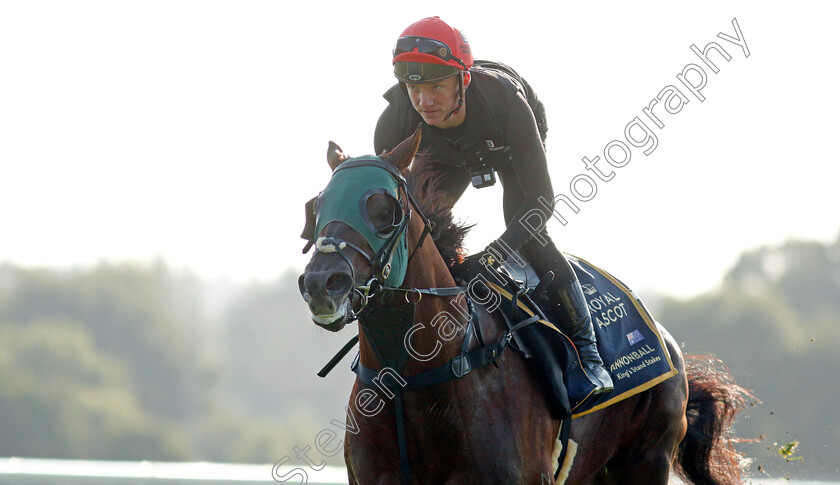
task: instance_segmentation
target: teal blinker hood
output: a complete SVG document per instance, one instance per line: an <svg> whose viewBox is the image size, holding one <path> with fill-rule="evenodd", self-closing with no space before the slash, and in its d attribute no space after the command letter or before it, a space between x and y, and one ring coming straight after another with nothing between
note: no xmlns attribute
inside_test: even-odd
<svg viewBox="0 0 840 485"><path fill-rule="evenodd" d="M318 197L316 226L314 240L328 223L335 221L343 222L361 234L374 251L373 260L377 261L383 251L388 252L386 245L394 239L390 257L390 270L384 283L391 287L399 287L403 282L407 268L408 253L405 226L408 220L403 220L393 234L381 235L377 234L366 211L366 201L373 193L384 193L400 202L399 187L404 182L397 179L393 173L380 165L384 163L381 158L373 156L365 156L347 160L336 168L329 183ZM383 269L388 262L387 258L382 265ZM405 212L402 219L407 219ZM369 165L364 162L374 162Z"/></svg>

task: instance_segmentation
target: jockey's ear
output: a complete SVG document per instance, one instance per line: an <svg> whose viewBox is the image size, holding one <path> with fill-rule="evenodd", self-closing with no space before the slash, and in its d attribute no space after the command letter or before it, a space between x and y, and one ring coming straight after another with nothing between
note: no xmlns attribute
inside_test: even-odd
<svg viewBox="0 0 840 485"><path fill-rule="evenodd" d="M397 167L401 172L405 172L410 165L416 154L420 144L422 133L422 123L420 123L411 137L406 139L389 152L383 155L382 158Z"/></svg>
<svg viewBox="0 0 840 485"><path fill-rule="evenodd" d="M341 148L337 144L330 140L328 147L327 156L328 163L331 169L331 170L335 170L336 167L349 158L349 156L343 152Z"/></svg>
<svg viewBox="0 0 840 485"><path fill-rule="evenodd" d="M468 88L470 84L471 80L471 73L468 71L466 71L463 76L463 81L464 89Z"/></svg>

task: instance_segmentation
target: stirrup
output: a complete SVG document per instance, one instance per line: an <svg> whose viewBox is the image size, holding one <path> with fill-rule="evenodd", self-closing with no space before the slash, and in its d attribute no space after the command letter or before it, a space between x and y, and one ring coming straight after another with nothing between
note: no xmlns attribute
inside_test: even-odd
<svg viewBox="0 0 840 485"><path fill-rule="evenodd" d="M608 393L615 389L611 378L604 365L583 365L584 369L591 383L595 385L595 388L592 392L593 395Z"/></svg>

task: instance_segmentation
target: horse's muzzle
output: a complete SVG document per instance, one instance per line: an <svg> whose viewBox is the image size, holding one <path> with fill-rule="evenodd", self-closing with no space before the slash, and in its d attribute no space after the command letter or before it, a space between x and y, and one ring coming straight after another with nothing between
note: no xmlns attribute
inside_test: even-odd
<svg viewBox="0 0 840 485"><path fill-rule="evenodd" d="M338 331L343 327L347 319L350 302L349 295L355 285L350 273L330 271L312 271L302 274L299 278L299 289L304 300L308 303L312 316L313 321L318 325L330 331Z"/></svg>

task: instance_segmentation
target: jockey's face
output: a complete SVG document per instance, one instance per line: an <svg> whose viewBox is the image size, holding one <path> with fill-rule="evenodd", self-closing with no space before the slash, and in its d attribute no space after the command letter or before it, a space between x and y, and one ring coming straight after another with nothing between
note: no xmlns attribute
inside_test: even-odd
<svg viewBox="0 0 840 485"><path fill-rule="evenodd" d="M437 82L422 84L406 84L406 88L414 108L422 117L427 124L445 129L460 125L465 120L465 107L445 121L446 116L457 107L459 96L458 76L452 76Z"/></svg>

